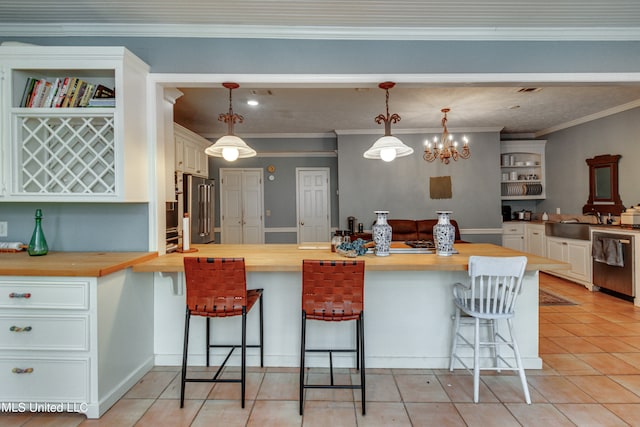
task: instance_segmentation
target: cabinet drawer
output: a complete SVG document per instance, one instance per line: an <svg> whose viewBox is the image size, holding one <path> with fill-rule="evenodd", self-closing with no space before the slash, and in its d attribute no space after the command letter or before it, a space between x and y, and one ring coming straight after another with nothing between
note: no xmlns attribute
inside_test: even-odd
<svg viewBox="0 0 640 427"><path fill-rule="evenodd" d="M89 323L87 316L24 316L2 315L0 319L0 349L9 350L52 350L75 351L89 351L89 335L88 331Z"/></svg>
<svg viewBox="0 0 640 427"><path fill-rule="evenodd" d="M78 282L63 281L17 280L4 279L0 281L0 308L24 308L84 310L89 308L89 285L88 281Z"/></svg>
<svg viewBox="0 0 640 427"><path fill-rule="evenodd" d="M88 359L72 359L0 358L0 401L9 402L89 402L89 368L90 364Z"/></svg>
<svg viewBox="0 0 640 427"><path fill-rule="evenodd" d="M506 223L504 224L503 225L503 234L524 234L525 228L525 224L523 223Z"/></svg>

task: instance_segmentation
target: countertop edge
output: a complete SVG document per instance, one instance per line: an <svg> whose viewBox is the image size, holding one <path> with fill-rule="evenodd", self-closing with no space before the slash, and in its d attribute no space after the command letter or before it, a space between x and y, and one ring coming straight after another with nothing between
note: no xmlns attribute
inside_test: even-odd
<svg viewBox="0 0 640 427"><path fill-rule="evenodd" d="M184 256L197 256L206 257L211 256L242 257L246 258L246 272L300 272L302 268L302 258L346 260L351 259L323 250L310 250L300 251L296 250L296 245L281 245L215 245L210 247L196 245L200 250L194 254L186 255L175 253L164 255L150 261L139 263L133 266L133 272L138 273L179 273L184 271L182 260ZM507 256L527 256L528 260L527 271L566 270L570 268L569 264L530 254L520 252L492 244L468 243L459 245L460 254L449 257L438 257L434 254L395 254L385 259L368 254L357 258L365 261L365 271L376 272L411 271L466 271L468 264L468 255Z"/></svg>
<svg viewBox="0 0 640 427"><path fill-rule="evenodd" d="M56 277L103 277L144 262L148 262L158 257L158 252L53 252L41 257L30 257L26 253L0 254L0 276L16 276L39 277L49 276Z"/></svg>
<svg viewBox="0 0 640 427"><path fill-rule="evenodd" d="M98 278L121 270L127 268L132 267L140 263L146 262L158 257L158 252L151 252L143 255L134 259L128 260L116 265L112 265L104 268L99 271Z"/></svg>

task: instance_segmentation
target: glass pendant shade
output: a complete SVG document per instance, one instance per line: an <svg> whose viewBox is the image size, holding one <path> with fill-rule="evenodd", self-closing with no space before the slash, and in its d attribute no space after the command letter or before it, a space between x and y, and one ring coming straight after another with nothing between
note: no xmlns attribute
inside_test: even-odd
<svg viewBox="0 0 640 427"><path fill-rule="evenodd" d="M205 149L205 154L216 157L222 157L229 161L235 160L238 158L246 158L256 156L256 151L250 147L240 138L234 135L225 135L217 140L214 144Z"/></svg>
<svg viewBox="0 0 640 427"><path fill-rule="evenodd" d="M387 162L394 160L397 157L407 156L413 153L414 150L410 147L406 146L401 140L394 136L390 135L385 135L377 140L364 154L364 158L371 159L380 159Z"/></svg>

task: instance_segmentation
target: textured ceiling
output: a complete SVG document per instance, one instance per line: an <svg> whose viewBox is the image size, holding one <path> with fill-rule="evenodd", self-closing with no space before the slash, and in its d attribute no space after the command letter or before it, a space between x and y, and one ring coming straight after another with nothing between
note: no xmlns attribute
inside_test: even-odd
<svg viewBox="0 0 640 427"><path fill-rule="evenodd" d="M541 136L555 129L610 109L617 111L621 105L640 106L640 86L546 86L534 91L521 91L522 87L403 87L399 85L390 90L390 112L401 115L401 121L392 127L398 132L413 129L440 128L441 108L450 108L448 127L453 128L477 129L484 128L502 129L503 134L527 134L531 136ZM261 89L241 87L233 92L233 110L244 117L244 123L236 125L237 135L279 133L325 133L333 131L368 130L382 132L384 127L375 123L374 118L385 111L385 92L378 88L281 88ZM177 122L207 137L217 137L226 131L226 125L218 121L218 115L228 110L228 91L222 88L179 88L185 95L177 100L174 110ZM246 104L250 98L260 102L256 108Z"/></svg>

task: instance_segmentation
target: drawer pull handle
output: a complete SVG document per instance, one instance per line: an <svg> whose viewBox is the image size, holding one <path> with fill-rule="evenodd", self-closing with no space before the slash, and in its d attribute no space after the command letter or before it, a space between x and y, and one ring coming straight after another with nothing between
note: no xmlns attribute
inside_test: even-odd
<svg viewBox="0 0 640 427"><path fill-rule="evenodd" d="M32 368L24 368L26 369L18 368L13 368L12 371L12 373L17 374L28 374L32 373L34 369Z"/></svg>
<svg viewBox="0 0 640 427"><path fill-rule="evenodd" d="M32 330L32 328L31 326L21 327L15 326L11 326L10 329L10 331L15 332L28 332Z"/></svg>
<svg viewBox="0 0 640 427"><path fill-rule="evenodd" d="M9 298L23 298L28 299L32 296L31 295L30 293L15 293L13 292L9 294Z"/></svg>

